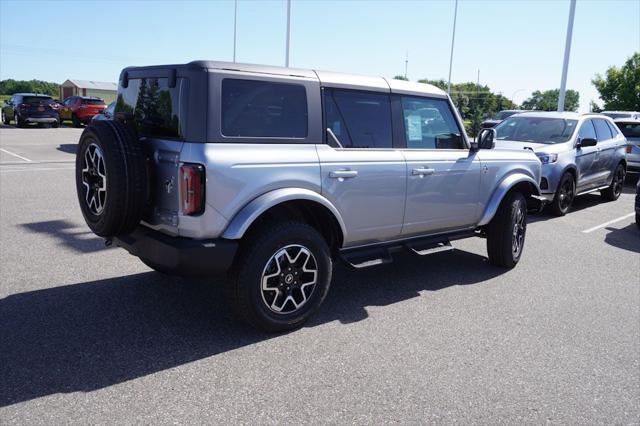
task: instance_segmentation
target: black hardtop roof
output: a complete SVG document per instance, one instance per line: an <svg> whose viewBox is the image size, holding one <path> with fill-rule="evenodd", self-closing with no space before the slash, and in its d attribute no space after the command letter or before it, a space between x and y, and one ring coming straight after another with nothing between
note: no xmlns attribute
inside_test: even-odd
<svg viewBox="0 0 640 426"><path fill-rule="evenodd" d="M197 60L184 64L175 64L142 66L133 66L123 69L122 73L127 72L133 74L146 74L144 73L163 75L167 73L171 70L182 71L205 71L211 69L269 74L273 75L294 76L318 79L316 73L312 70L291 68L275 66L216 61L201 60Z"/></svg>

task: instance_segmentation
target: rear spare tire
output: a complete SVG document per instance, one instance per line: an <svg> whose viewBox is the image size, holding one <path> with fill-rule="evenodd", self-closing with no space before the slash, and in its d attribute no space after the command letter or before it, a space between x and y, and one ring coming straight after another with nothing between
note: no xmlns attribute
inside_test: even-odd
<svg viewBox="0 0 640 426"><path fill-rule="evenodd" d="M88 226L96 234L106 238L128 233L133 230L141 220L144 208L148 198L147 189L148 178L143 150L134 134L122 123L114 121L99 121L89 125L83 132L80 139L76 159L76 186L80 208Z"/></svg>

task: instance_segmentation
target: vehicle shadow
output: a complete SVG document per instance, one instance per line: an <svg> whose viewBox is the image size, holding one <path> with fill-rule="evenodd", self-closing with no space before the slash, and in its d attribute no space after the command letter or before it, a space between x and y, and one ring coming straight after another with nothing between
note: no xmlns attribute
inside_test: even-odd
<svg viewBox="0 0 640 426"><path fill-rule="evenodd" d="M60 144L56 149L59 151L75 155L77 153L77 149L78 143L73 143L75 144Z"/></svg>
<svg viewBox="0 0 640 426"><path fill-rule="evenodd" d="M605 228L608 232L605 237L605 242L609 245L636 253L640 253L640 230L636 224L632 223L625 227L620 229L609 227Z"/></svg>
<svg viewBox="0 0 640 426"><path fill-rule="evenodd" d="M616 203L614 202L606 201L601 197L599 192L590 193L582 195L575 198L569 211L567 216L580 211L600 204L611 203ZM528 223L534 223L557 218L558 217L550 212L550 208L548 206L540 213L528 216ZM635 194L636 188L635 190L636 181L633 179L627 179L623 187L623 194Z"/></svg>
<svg viewBox="0 0 640 426"><path fill-rule="evenodd" d="M224 297L223 284L173 278L154 272L133 275L44 289L12 295L0 300L0 343L0 406L5 406L57 393L88 392L274 338L279 335L260 333L238 322L232 314ZM337 264L333 287L319 313L308 326L313 327L333 321L350 323L368 318L366 307L388 305L419 296L422 291L434 291L451 286L482 283L504 272L487 264L485 257L462 251L454 251L420 258L408 255L398 256L397 263L356 272ZM457 268L452 268L444 256L453 256Z"/></svg>
<svg viewBox="0 0 640 426"><path fill-rule="evenodd" d="M97 237L84 226L79 226L64 219L47 221L21 224L19 226L31 232L46 234L52 237L61 244L80 253L85 253L108 249L104 243L104 239Z"/></svg>

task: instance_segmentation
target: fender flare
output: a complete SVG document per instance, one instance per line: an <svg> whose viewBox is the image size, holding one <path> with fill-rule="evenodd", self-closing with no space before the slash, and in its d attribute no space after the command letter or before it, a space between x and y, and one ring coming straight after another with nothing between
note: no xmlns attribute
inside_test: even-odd
<svg viewBox="0 0 640 426"><path fill-rule="evenodd" d="M256 219L263 213L272 207L288 201L303 200L315 202L323 206L329 210L339 224L343 237L346 238L346 226L338 210L331 202L321 195L316 192L303 188L283 188L268 192L257 197L243 207L240 211L236 213L224 232L221 238L230 239L241 239L247 230Z"/></svg>
<svg viewBox="0 0 640 426"><path fill-rule="evenodd" d="M540 196L540 190L538 184L530 176L520 173L515 173L506 177L501 181L496 190L495 190L486 206L481 219L478 224L478 226L482 226L488 224L492 219L496 213L505 195L516 185L525 182L531 184L534 190L533 195Z"/></svg>

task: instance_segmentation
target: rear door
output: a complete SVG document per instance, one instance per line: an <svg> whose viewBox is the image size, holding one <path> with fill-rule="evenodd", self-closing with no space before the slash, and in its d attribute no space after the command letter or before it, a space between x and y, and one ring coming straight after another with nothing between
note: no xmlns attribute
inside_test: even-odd
<svg viewBox="0 0 640 426"><path fill-rule="evenodd" d="M605 119L598 118L593 119L598 139L597 149L596 181L599 187L600 186L606 185L613 173L615 150L617 146L617 142L614 140L614 136Z"/></svg>
<svg viewBox="0 0 640 426"><path fill-rule="evenodd" d="M576 148L576 163L578 171L578 179L576 185L578 191L588 190L596 186L598 178L597 171L597 146L581 147ZM578 142L584 139L597 139L596 131L594 127L593 120L590 119L583 122L578 132Z"/></svg>
<svg viewBox="0 0 640 426"><path fill-rule="evenodd" d="M463 135L447 99L400 96L406 148L402 152L407 162L407 195L405 216L402 234L406 236L466 228L474 225L478 217L478 211L481 165L477 155L470 152L464 141Z"/></svg>
<svg viewBox="0 0 640 426"><path fill-rule="evenodd" d="M401 152L394 148L391 112L391 99L389 93L323 88L325 130L332 145L318 145L317 150L320 162L322 194L332 202L340 212L347 228L345 247L391 239L400 235L403 221L406 191L406 164Z"/></svg>

